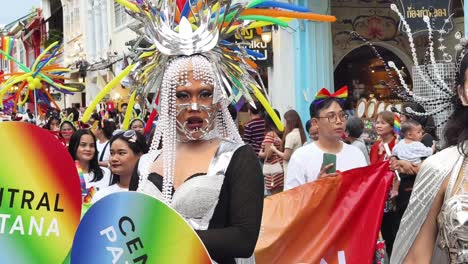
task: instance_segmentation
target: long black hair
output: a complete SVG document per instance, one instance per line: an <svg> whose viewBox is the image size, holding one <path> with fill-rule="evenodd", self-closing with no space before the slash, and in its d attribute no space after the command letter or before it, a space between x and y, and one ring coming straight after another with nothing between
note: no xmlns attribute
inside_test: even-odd
<svg viewBox="0 0 468 264"><path fill-rule="evenodd" d="M468 157L468 151L467 147L465 143L468 139L468 107L463 105L459 97L457 92L452 100L454 108L454 111L449 120L445 128L445 132L444 136L446 143L447 147L452 146L457 146L461 154ZM468 81L465 78L465 74L468 69L468 54L463 57L463 58L460 64L459 72L458 73L456 87L459 85L464 89L465 82Z"/></svg>
<svg viewBox="0 0 468 264"><path fill-rule="evenodd" d="M98 123L98 128L102 130L105 137L108 139L112 138L113 133L117 128L115 122L112 120L108 120L106 119L101 122Z"/></svg>
<svg viewBox="0 0 468 264"><path fill-rule="evenodd" d="M131 137L127 137L126 133L122 132L115 135L110 139L110 146L112 146L113 142L119 139L125 142L131 150L136 155L141 155L147 153L149 149L144 136L132 130L127 130L133 132L133 135ZM139 178L138 173L138 161L132 175L130 182L130 186L137 186ZM112 184L119 183L120 181L120 176L113 173Z"/></svg>
<svg viewBox="0 0 468 264"><path fill-rule="evenodd" d="M272 118L269 114L267 114L264 116L265 128L265 132L267 133L272 131L276 133L279 136L277 137L282 137L282 133L278 130ZM279 112L277 109L273 109L276 114L279 119L281 117Z"/></svg>
<svg viewBox="0 0 468 264"><path fill-rule="evenodd" d="M85 135L89 135L93 138L95 149L95 151L93 157L90 161L89 167L89 171L92 171L94 175L93 179L90 181L95 182L99 181L103 178L103 174L102 170L99 165L98 160L98 152L96 146L96 138L93 133L89 130L80 129L73 133L73 134L70 139L68 150L73 159L73 160L77 160L77 155L76 155L80 142L82 136Z"/></svg>

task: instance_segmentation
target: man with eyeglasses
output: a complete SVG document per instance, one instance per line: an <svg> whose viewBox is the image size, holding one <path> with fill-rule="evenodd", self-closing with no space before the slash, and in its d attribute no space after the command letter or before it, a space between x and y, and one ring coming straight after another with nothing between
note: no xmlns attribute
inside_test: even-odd
<svg viewBox="0 0 468 264"><path fill-rule="evenodd" d="M342 142L342 136L345 131L347 116L342 107L340 99L332 96L324 98L320 98L317 96L310 106L309 110L311 115L312 125L317 127L319 136L318 140L313 142L298 149L292 156L289 163L287 176L285 180L285 185L284 189L288 190L323 177L337 176L335 172L326 173L329 169L335 167L339 171L345 171L356 168L367 166L365 158L362 152L357 148ZM324 165L324 158L326 155L336 157L336 164L332 164Z"/></svg>

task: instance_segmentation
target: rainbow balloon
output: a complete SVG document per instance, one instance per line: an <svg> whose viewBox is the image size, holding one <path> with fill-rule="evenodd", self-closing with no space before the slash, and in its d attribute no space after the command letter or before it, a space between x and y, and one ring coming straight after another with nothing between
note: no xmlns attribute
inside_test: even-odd
<svg viewBox="0 0 468 264"><path fill-rule="evenodd" d="M27 123L13 122L0 123L0 136L3 140L0 157L0 263L62 263L71 247L74 235L80 221L81 207L81 195L79 179L74 163L65 147L48 131Z"/></svg>
<svg viewBox="0 0 468 264"><path fill-rule="evenodd" d="M113 263L162 263L194 264L211 263L211 259L199 237L184 219L175 211L162 202L147 195L135 192L118 192L105 197L92 206L84 216L78 228L73 244L71 255L71 263L86 263L90 264Z"/></svg>

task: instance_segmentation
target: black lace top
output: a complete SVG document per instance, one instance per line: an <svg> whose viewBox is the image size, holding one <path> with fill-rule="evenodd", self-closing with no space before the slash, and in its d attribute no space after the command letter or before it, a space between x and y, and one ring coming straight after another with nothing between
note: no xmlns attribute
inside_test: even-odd
<svg viewBox="0 0 468 264"><path fill-rule="evenodd" d="M235 258L247 258L252 255L258 238L262 216L264 187L262 171L257 157L250 146L245 145L236 150L228 166L222 187L220 193L219 200L209 224L208 230L196 230L211 256L217 263L235 263ZM156 173L151 173L148 177L151 182L161 191L163 179L162 176ZM203 177L206 173L198 173L189 177L186 182L196 177ZM137 186L133 185L130 190L136 190Z"/></svg>

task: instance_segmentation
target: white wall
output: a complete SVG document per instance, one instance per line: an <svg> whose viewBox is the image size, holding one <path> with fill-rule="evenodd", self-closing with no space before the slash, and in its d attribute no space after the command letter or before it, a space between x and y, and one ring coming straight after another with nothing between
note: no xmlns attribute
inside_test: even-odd
<svg viewBox="0 0 468 264"><path fill-rule="evenodd" d="M81 93L76 93L72 95L66 95L62 94L61 99L62 100L56 100L56 102L61 109L68 108L66 107L70 107L75 103L79 103L81 106Z"/></svg>
<svg viewBox="0 0 468 264"><path fill-rule="evenodd" d="M288 110L294 108L295 104L295 98L294 89L295 85L294 76L294 46L292 32L291 34L288 30L281 29L273 31L272 39L273 45L273 67L268 68L269 88L269 94L273 108L275 108L280 112L281 116Z"/></svg>
<svg viewBox="0 0 468 264"><path fill-rule="evenodd" d="M110 29L111 42L110 47L113 52L117 52L119 57L123 56L124 53L128 53L128 48L125 43L137 37L136 33L129 29L128 26L129 24L134 23L134 19L132 18L126 23L117 27L115 21L114 0L107 0L109 3L108 15L109 19L108 24L111 28Z"/></svg>

